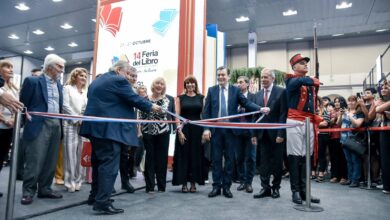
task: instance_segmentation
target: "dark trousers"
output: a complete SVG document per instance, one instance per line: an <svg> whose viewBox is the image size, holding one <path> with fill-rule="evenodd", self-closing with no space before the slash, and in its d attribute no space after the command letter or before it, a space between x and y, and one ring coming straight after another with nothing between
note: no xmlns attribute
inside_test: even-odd
<svg viewBox="0 0 390 220"><path fill-rule="evenodd" d="M238 136L237 138L236 153L236 162L239 179L240 183L243 184L247 184L251 185L255 174L256 164L256 146L254 146L251 142L251 137L249 136Z"/></svg>
<svg viewBox="0 0 390 220"><path fill-rule="evenodd" d="M23 178L23 196L33 196L38 188L38 194L47 194L52 191L51 186L53 181L59 149L61 134L61 125L59 119L45 119L42 129L38 136L32 140L23 140L23 143L25 151L25 168Z"/></svg>
<svg viewBox="0 0 390 220"><path fill-rule="evenodd" d="M390 192L390 149L389 145L390 141L390 131L381 131L380 138L380 153L381 159L382 175L383 189Z"/></svg>
<svg viewBox="0 0 390 220"><path fill-rule="evenodd" d="M0 129L0 171L2 170L3 164L5 159L7 158L10 147L11 146L13 129L12 128L10 129Z"/></svg>
<svg viewBox="0 0 390 220"><path fill-rule="evenodd" d="M231 131L227 129L216 129L212 137L211 141L212 145L211 147L212 169L213 187L218 189L222 188L226 189L230 189L231 184L232 180L232 165L234 158L234 149L237 144L237 138ZM222 164L222 158L224 158L224 167Z"/></svg>
<svg viewBox="0 0 390 220"><path fill-rule="evenodd" d="M332 178L337 177L335 178L342 179L342 178L346 179L348 178L347 171L347 164L346 160L341 143L339 138L335 139L330 139L329 150L330 154L331 168L331 176Z"/></svg>
<svg viewBox="0 0 390 220"><path fill-rule="evenodd" d="M318 171L321 172L325 172L327 167L326 151L329 144L329 134L325 134L321 133L318 136L318 148L319 146L318 153ZM313 171L315 171L314 169L313 167ZM316 167L315 165L314 167Z"/></svg>
<svg viewBox="0 0 390 220"><path fill-rule="evenodd" d="M264 134L261 139L258 140L260 153L261 156L260 173L261 186L265 189L271 189L269 188L279 189L281 183L283 172L283 157L285 145L284 143L276 143L276 140L271 140L268 134ZM272 188L270 185L270 179L271 174L273 175Z"/></svg>
<svg viewBox="0 0 390 220"><path fill-rule="evenodd" d="M120 158L121 149L123 148L127 149L127 146L121 143L114 141L106 139L96 138L90 138L92 146L92 153L91 157L92 169L92 178L91 193L90 197L95 198L95 202L94 206L101 208L106 207L110 205L109 199L118 173Z"/></svg>
<svg viewBox="0 0 390 220"><path fill-rule="evenodd" d="M167 164L168 160L169 140L169 132L166 133L155 135L144 134L144 144L146 152L145 161L145 172L146 192L154 191L155 183L155 179L157 180L157 184L158 190L165 191L166 185Z"/></svg>
<svg viewBox="0 0 390 220"><path fill-rule="evenodd" d="M133 173L135 158L135 152L137 148L138 147L134 147L128 146L129 147L125 147L121 148L120 159L120 165L119 169L120 171L121 181L122 185L126 185L131 177L134 177Z"/></svg>
<svg viewBox="0 0 390 220"><path fill-rule="evenodd" d="M291 191L294 192L305 192L306 172L306 160L305 156L302 156L288 155L290 174L290 179Z"/></svg>

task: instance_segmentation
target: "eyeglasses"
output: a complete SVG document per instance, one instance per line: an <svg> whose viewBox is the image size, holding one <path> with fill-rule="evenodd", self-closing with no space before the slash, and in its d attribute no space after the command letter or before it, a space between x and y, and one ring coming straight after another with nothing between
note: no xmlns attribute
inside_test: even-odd
<svg viewBox="0 0 390 220"><path fill-rule="evenodd" d="M64 68L64 66L59 64L56 64L57 67L61 70L65 69Z"/></svg>

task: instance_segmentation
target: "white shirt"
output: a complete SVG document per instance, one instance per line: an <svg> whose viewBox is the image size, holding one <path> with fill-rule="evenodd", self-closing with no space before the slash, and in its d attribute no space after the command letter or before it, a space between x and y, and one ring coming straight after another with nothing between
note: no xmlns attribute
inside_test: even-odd
<svg viewBox="0 0 390 220"><path fill-rule="evenodd" d="M79 92L76 86L69 85L65 85L64 88L64 92L63 97L64 95L63 106L63 112L64 114L75 115L82 115L84 110L87 103L87 93L84 89L82 93L79 93Z"/></svg>
<svg viewBox="0 0 390 220"><path fill-rule="evenodd" d="M9 120L13 117L13 113L7 108L4 106L0 104L0 111L4 118L4 119ZM8 93L10 94L17 100L19 95L17 90L13 88L6 88L6 86L3 86L0 90L4 92L0 94ZM0 124L0 129L10 129L10 127L9 127L1 121Z"/></svg>

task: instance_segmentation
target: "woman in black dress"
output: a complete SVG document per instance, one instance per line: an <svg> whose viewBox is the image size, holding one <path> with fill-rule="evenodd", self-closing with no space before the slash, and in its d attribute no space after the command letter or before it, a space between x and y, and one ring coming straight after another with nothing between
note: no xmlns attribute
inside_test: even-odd
<svg viewBox="0 0 390 220"><path fill-rule="evenodd" d="M182 193L190 192L192 193L196 192L196 182L200 185L204 185L203 165L204 151L201 142L201 138L203 130L200 126L190 125L192 124L186 124L180 129L178 129L176 138L173 168L173 178L172 185L182 185ZM199 93L198 86L196 78L192 76L188 76L184 81L184 93L177 98L176 105L176 113L189 120L200 120L201 113L203 108L204 96ZM191 182L191 187L189 191L186 183Z"/></svg>

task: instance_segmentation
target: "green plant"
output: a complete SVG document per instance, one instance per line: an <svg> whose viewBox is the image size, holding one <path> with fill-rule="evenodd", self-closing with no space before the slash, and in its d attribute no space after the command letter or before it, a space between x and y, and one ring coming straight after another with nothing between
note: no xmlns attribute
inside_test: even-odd
<svg viewBox="0 0 390 220"><path fill-rule="evenodd" d="M247 76L250 80L252 77L256 78L260 78L260 74L261 72L265 67L258 66L260 67L250 68L245 68L233 69L231 70L230 79L230 83L234 84L235 83L237 82L237 78L240 76ZM284 75L285 73L279 70L275 70L275 82L273 82L277 85L284 85Z"/></svg>

